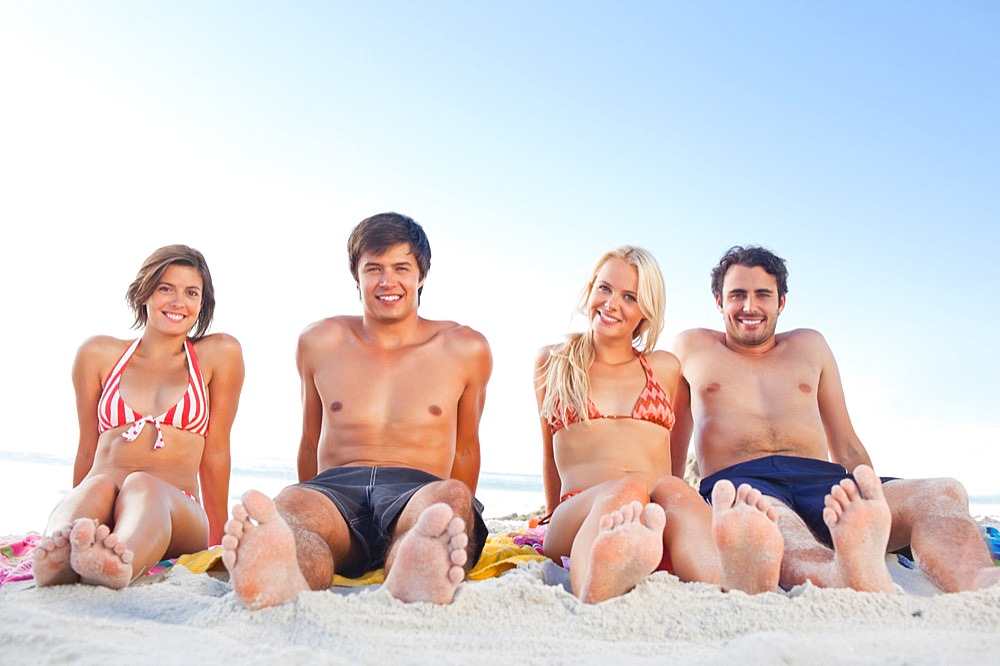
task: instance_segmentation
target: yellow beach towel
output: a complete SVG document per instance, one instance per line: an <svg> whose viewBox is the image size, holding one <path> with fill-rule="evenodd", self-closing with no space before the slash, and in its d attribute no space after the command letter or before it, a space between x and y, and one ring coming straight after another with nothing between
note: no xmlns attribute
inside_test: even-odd
<svg viewBox="0 0 1000 666"><path fill-rule="evenodd" d="M530 538L525 543L524 534L517 532L489 536L477 565L468 574L468 580L483 580L497 576L523 562L534 561L543 561L547 558L539 553L530 543ZM217 546L194 554L180 556L174 564L183 566L194 573L204 573L210 570L221 568L222 548ZM349 578L338 575L334 575L333 586L354 587L384 583L384 573L381 568L366 573L357 578Z"/></svg>

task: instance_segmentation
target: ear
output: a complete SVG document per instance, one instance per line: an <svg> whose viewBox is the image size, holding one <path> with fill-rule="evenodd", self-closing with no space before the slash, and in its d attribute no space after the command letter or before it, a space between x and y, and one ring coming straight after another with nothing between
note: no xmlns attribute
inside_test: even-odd
<svg viewBox="0 0 1000 666"><path fill-rule="evenodd" d="M722 295L720 294L716 294L714 298L715 298L715 300L716 306L719 312L723 312L722 299Z"/></svg>
<svg viewBox="0 0 1000 666"><path fill-rule="evenodd" d="M779 297L779 305L777 311L778 315L782 312L786 304L787 294L786 294Z"/></svg>

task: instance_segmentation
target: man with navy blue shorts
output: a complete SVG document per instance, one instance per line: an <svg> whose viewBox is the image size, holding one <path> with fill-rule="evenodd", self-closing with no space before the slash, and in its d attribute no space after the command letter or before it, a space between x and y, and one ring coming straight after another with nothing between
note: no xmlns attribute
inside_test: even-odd
<svg viewBox="0 0 1000 666"><path fill-rule="evenodd" d="M712 291L726 330L694 329L680 333L673 349L682 362L684 379L672 442L674 460L683 460L692 441L701 477L700 494L709 499L715 483L722 479L751 485L774 500L785 545L779 583L786 588L809 581L819 586L890 592L897 590L885 565L885 553L909 546L923 572L946 592L977 589L1000 583L1000 575L970 514L965 489L956 479L910 480L878 477L849 417L841 379L833 354L820 332L803 328L776 334L777 318L786 306L787 272L784 260L763 247L732 247L712 271Z"/></svg>

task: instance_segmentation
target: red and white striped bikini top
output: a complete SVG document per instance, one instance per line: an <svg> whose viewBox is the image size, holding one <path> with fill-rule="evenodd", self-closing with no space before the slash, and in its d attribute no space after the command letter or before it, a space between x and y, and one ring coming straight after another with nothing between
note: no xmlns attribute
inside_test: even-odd
<svg viewBox="0 0 1000 666"><path fill-rule="evenodd" d="M121 435L128 441L135 441L147 423L153 423L157 431L155 449L163 448L162 425L168 425L203 436L207 434L209 419L208 401L204 383L193 345L189 340L185 340L185 347L189 378L187 390L176 404L160 416L143 416L130 408L123 399L120 392L120 380L125 367L140 343L141 338L135 340L118 361L107 378L98 405L98 429L100 433L127 424L132 426Z"/></svg>

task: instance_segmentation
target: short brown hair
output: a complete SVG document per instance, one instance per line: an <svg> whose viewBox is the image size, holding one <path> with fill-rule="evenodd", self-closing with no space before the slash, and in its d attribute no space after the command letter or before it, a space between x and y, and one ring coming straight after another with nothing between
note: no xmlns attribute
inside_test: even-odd
<svg viewBox="0 0 1000 666"><path fill-rule="evenodd" d="M167 268L172 265L190 266L199 272L203 281L201 308L190 338L195 341L199 340L207 333L214 315L215 301L214 288L208 265L202 253L185 245L176 244L159 248L146 259L126 293L126 300L135 315L134 328L142 328L147 324L148 315L144 304L153 293Z"/></svg>
<svg viewBox="0 0 1000 666"><path fill-rule="evenodd" d="M348 240L348 250L351 274L358 281L358 263L362 254L368 252L376 255L380 255L396 244L407 243L417 263L421 280L425 278L430 269L431 251L428 239L422 227L410 217L393 212L388 212L375 215L362 220L352 231ZM418 291L418 298L422 290L422 286Z"/></svg>

